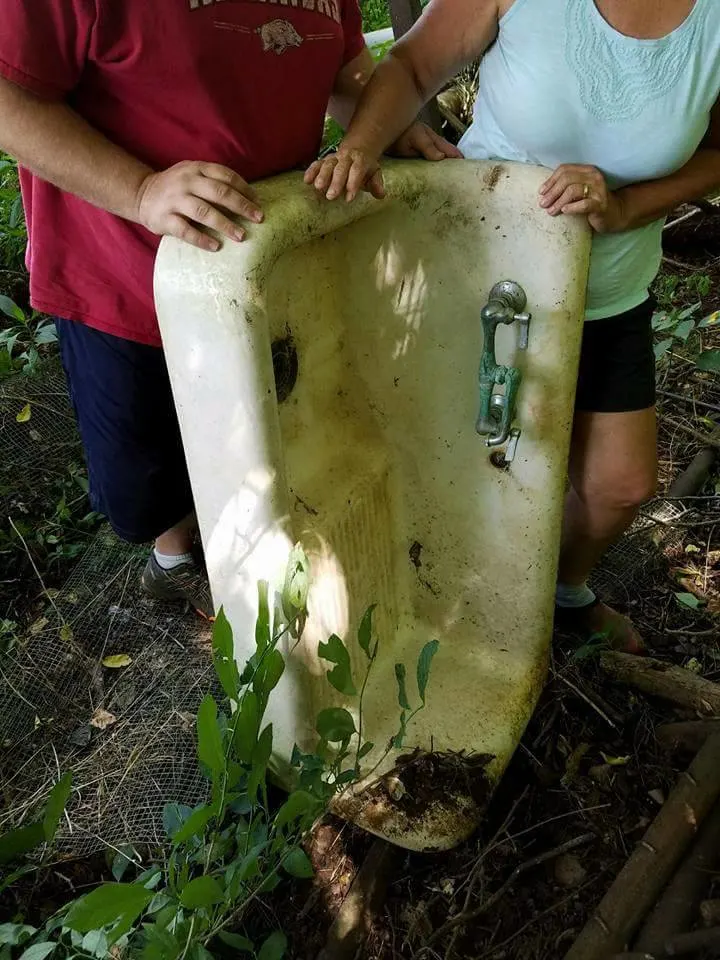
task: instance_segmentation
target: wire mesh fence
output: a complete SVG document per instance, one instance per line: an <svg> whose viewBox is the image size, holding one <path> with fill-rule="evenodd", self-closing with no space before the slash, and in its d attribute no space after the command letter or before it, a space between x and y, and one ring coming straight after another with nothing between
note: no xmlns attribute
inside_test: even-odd
<svg viewBox="0 0 720 960"><path fill-rule="evenodd" d="M73 769L75 788L58 846L79 855L103 845L154 842L162 838L162 810L169 800L194 805L205 796L206 783L197 769L194 739L194 718L201 699L209 691L216 692L210 650L210 625L193 614L179 615L177 605L159 605L145 598L138 585L145 552L121 543L106 527L102 529L44 616L31 626L25 641L0 663L0 737L6 808L0 822L18 823L36 807L60 772Z"/></svg>
<svg viewBox="0 0 720 960"><path fill-rule="evenodd" d="M176 605L160 605L145 598L138 584L146 551L121 543L106 526L100 530L57 595L47 597L47 608L12 652L0 657L0 766L4 796L0 830L23 823L34 813L61 772L74 771L74 791L58 840L59 850L81 856L101 847L162 842L162 810L170 801L193 805L206 797L206 783L197 768L194 733L195 713L206 692L219 693L211 664L211 626L192 613L182 615ZM27 485L52 482L78 454L78 441L62 373L52 366L40 377L12 377L0 382L0 512L18 501ZM594 578L594 586L612 602L626 603L656 581L669 553L682 541L683 525L720 521L720 497L685 502L658 500L649 505L628 535L610 551ZM29 403L31 419L17 418Z"/></svg>

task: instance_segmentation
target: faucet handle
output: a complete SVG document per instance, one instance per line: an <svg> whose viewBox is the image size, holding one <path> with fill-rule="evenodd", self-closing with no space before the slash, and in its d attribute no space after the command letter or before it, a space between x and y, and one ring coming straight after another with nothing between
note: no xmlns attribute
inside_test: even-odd
<svg viewBox="0 0 720 960"><path fill-rule="evenodd" d="M520 350L527 350L529 343L529 327L532 316L530 313L525 312L515 314L513 320L517 322L520 330L519 341L518 346Z"/></svg>

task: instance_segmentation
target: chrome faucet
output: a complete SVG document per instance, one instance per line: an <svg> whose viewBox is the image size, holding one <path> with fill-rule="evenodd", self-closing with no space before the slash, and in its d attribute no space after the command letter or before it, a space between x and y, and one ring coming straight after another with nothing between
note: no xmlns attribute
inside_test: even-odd
<svg viewBox="0 0 720 960"><path fill-rule="evenodd" d="M491 288L488 301L481 313L484 340L479 372L480 392L480 410L476 426L477 433L486 437L486 445L490 447L502 446L510 437L517 395L522 374L518 368L504 366L497 363L495 348L496 331L499 324L509 325L517 322L520 328L519 349L527 350L531 315L525 311L527 298L523 288L513 281L504 281ZM505 394L495 394L494 390L497 385L505 386Z"/></svg>

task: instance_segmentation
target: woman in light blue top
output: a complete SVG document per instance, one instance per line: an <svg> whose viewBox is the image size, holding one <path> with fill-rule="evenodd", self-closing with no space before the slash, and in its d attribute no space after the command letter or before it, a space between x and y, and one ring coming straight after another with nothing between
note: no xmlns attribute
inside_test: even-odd
<svg viewBox="0 0 720 960"><path fill-rule="evenodd" d="M606 549L632 523L641 503L654 493L657 476L654 360L652 351L650 286L660 267L663 218L679 204L703 197L720 186L720 0L433 0L414 29L394 47L371 81L337 155L313 165L305 178L332 199L368 188L377 198L383 195L379 156L429 99L464 65L482 56L475 119L460 145L467 158L512 160L544 165L554 170L537 199L551 216L586 216L595 233L569 470L571 487L567 502L557 593L558 612L584 633L607 633L618 647L636 651L643 642L627 619L598 601L587 585L588 576Z"/></svg>

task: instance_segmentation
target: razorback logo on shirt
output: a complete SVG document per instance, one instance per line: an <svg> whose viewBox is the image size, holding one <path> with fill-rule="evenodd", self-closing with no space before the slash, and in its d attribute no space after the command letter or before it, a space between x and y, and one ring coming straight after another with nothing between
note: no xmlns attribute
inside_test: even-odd
<svg viewBox="0 0 720 960"><path fill-rule="evenodd" d="M337 23L341 23L339 0L245 0L248 2L269 3L270 5L296 8L319 13L328 17ZM195 10L223 2L228 2L228 0L188 0L190 9Z"/></svg>

